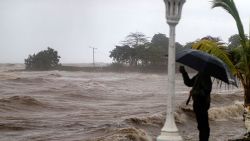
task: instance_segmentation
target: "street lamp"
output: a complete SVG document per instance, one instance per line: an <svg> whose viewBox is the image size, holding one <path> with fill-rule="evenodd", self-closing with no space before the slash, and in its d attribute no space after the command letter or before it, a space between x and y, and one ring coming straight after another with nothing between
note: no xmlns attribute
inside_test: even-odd
<svg viewBox="0 0 250 141"><path fill-rule="evenodd" d="M167 107L166 120L164 125L161 131L161 135L157 137L157 141L182 141L182 137L179 135L178 130L175 123L174 116L174 106L175 84L175 27L178 23L181 17L181 15L182 7L185 2L185 0L164 0L166 8L166 16L167 22L170 28L170 37L169 41L168 58L168 88L167 103Z"/></svg>

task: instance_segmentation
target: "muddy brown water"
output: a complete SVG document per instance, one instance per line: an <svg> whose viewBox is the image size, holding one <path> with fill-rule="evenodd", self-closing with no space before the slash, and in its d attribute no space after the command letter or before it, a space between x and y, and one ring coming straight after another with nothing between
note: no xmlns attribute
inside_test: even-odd
<svg viewBox="0 0 250 141"><path fill-rule="evenodd" d="M165 120L167 83L167 75L159 74L129 73L100 73L78 72L54 71L40 71L36 72L16 71L7 71L11 69L22 68L22 65L4 65L2 64L0 68L0 141L131 141L154 141L159 134ZM224 87L220 88L214 83L212 94L212 101L211 108L209 112L211 133L210 141L223 141L240 136L245 133L244 125L242 119L243 108L242 103L243 97L241 88ZM175 104L176 108L175 118L177 125L184 140L191 141L198 141L198 136L197 126L192 109L191 103L188 107L184 105L188 95L189 88L184 85L179 75L177 75L176 82L176 99Z"/></svg>

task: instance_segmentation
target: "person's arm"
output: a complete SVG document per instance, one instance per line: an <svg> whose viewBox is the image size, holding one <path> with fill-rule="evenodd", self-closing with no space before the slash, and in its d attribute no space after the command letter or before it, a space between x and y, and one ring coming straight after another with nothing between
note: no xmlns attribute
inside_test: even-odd
<svg viewBox="0 0 250 141"><path fill-rule="evenodd" d="M184 66L180 66L179 70L180 72L181 74L182 72L183 81L184 79L184 84L189 87L192 87L194 85L195 79L196 76L194 76L191 80L188 75L188 74L185 69Z"/></svg>

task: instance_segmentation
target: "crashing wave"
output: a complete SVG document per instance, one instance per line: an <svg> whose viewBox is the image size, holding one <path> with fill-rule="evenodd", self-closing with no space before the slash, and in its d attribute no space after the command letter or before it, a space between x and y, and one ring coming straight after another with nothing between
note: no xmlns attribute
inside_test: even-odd
<svg viewBox="0 0 250 141"><path fill-rule="evenodd" d="M139 129L132 127L127 127L129 128L124 128L116 129L110 134L104 136L97 139L95 140L98 141L152 141L151 137L147 135L147 133L141 129Z"/></svg>
<svg viewBox="0 0 250 141"><path fill-rule="evenodd" d="M132 117L125 120L126 122L131 123L137 125L155 125L159 126L163 125L164 119L163 114L156 114L158 115L154 115L149 117Z"/></svg>
<svg viewBox="0 0 250 141"><path fill-rule="evenodd" d="M157 126L161 126L159 127L163 126L163 125L165 121L166 113L164 112L162 113L158 113L151 116L145 117L132 117L125 120L126 122L131 123L136 125L140 125ZM179 110L174 113L175 122L176 121L178 123L185 123L186 121L186 114L182 112Z"/></svg>
<svg viewBox="0 0 250 141"><path fill-rule="evenodd" d="M0 111L13 111L22 109L24 110L38 108L46 107L46 105L39 101L34 98L33 98L29 96L12 96L12 97L0 99Z"/></svg>
<svg viewBox="0 0 250 141"><path fill-rule="evenodd" d="M235 101L233 105L218 107L214 107L210 108L209 113L209 119L217 121L223 120L234 119L241 119L243 118L243 114L244 110L243 102Z"/></svg>
<svg viewBox="0 0 250 141"><path fill-rule="evenodd" d="M0 80L11 80L19 78L15 75L10 73L1 73L0 76Z"/></svg>

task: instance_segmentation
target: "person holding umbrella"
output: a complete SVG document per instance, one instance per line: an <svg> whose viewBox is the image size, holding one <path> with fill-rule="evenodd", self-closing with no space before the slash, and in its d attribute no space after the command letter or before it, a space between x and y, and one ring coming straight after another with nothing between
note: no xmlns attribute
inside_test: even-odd
<svg viewBox="0 0 250 141"><path fill-rule="evenodd" d="M209 139L210 131L208 117L208 111L210 107L210 95L212 88L212 84L211 77L213 77L225 82L225 83L232 84L236 86L237 86L236 83L235 79L231 73L227 66L223 61L216 57L204 52L198 50L190 49L185 49L178 52L177 51L176 57L176 61L192 68L199 72L198 73L198 74L194 76L194 77L190 79L188 75L188 74L183 66L180 67L179 70L183 77L184 83L186 85L189 87L192 87L189 97L186 103L187 106L191 97L192 97L193 101L193 109L195 113L197 122L198 124L199 136L199 140L202 141L208 141Z"/></svg>
<svg viewBox="0 0 250 141"><path fill-rule="evenodd" d="M183 66L182 65L179 69L179 70L182 74L184 81L185 85L186 85L189 87L193 87L190 93L190 95L188 99L186 104L188 104L191 96L192 96L193 102L193 109L195 113L197 122L198 124L199 136L199 140L202 141L208 141L210 133L209 123L208 118L208 110L210 106L210 95L212 87L212 83L210 75L204 71L201 71L191 79L189 78L188 74Z"/></svg>

